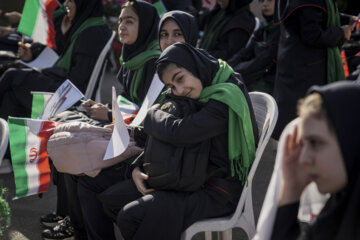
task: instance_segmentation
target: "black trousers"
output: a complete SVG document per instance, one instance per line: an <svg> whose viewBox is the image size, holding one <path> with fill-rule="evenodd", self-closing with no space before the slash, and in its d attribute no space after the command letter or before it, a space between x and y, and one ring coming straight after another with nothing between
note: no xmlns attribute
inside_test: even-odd
<svg viewBox="0 0 360 240"><path fill-rule="evenodd" d="M213 187L209 185L205 185L205 187L195 192L165 191L156 191L150 194L143 196L138 192L135 185L131 179L117 184L111 187L98 196L103 203L105 210L114 218L117 214L116 221L118 226L123 236L126 240L131 239L153 239L155 240L180 239L182 232L193 223L204 218L216 217L228 215L235 211L236 205L230 201Z"/></svg>
<svg viewBox="0 0 360 240"><path fill-rule="evenodd" d="M105 213L101 202L97 199L97 195L116 183L123 181L129 177L129 165L126 163L121 163L112 167L104 169L94 178L87 176L76 176L68 174L65 174L65 180L67 188L70 218L75 230L75 239L105 240L110 240L115 239L113 224L113 220Z"/></svg>

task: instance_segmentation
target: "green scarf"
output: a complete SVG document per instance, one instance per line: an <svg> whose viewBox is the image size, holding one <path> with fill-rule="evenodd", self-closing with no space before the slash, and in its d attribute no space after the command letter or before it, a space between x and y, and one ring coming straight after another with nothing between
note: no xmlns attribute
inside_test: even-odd
<svg viewBox="0 0 360 240"><path fill-rule="evenodd" d="M219 36L221 31L222 31L224 26L230 18L231 17L226 17L226 13L225 10L221 9L204 28L204 34L202 38L201 39L199 47L204 49L207 50L212 50L214 47Z"/></svg>
<svg viewBox="0 0 360 240"><path fill-rule="evenodd" d="M154 40L154 41L150 43L146 50L137 55L129 60L125 62L124 61L121 55L120 60L121 66L131 71L134 71L130 86L130 93L131 100L140 106L142 102L142 100L138 98L137 91L138 87L142 79L143 68L145 63L151 59L158 58L161 54L159 44L157 40Z"/></svg>
<svg viewBox="0 0 360 240"><path fill-rule="evenodd" d="M274 21L273 20L269 22L265 19L261 21L261 27L263 30L263 37L262 41L266 42L269 32L270 33L275 30L275 29L279 27L279 25L274 25Z"/></svg>
<svg viewBox="0 0 360 240"><path fill-rule="evenodd" d="M75 32L71 37L71 42L67 49L66 50L59 58L55 63L53 66L56 67L60 67L66 69L67 71L70 69L71 63L71 59L74 46L76 40L79 34L84 30L90 27L97 26L105 25L106 24L105 19L105 17L97 17L95 18L90 18L83 22L82 24Z"/></svg>
<svg viewBox="0 0 360 240"><path fill-rule="evenodd" d="M229 117L228 140L228 152L231 163L231 175L234 176L236 172L243 185L247 180L248 173L255 156L255 141L253 133L253 129L248 104L244 95L240 88L234 84L226 82L230 76L234 71L226 62L219 59L219 69L212 81L212 85L205 87L201 93L199 100L200 102L205 103L212 99L219 101L225 104L229 107Z"/></svg>
<svg viewBox="0 0 360 240"><path fill-rule="evenodd" d="M340 80L344 80L345 78L342 61L340 55L340 49L337 47L328 47L327 50L327 77L328 83L331 83ZM328 27L333 27L340 26L340 18L339 13L337 8L332 0L326 0L326 5L328 12L327 28Z"/></svg>

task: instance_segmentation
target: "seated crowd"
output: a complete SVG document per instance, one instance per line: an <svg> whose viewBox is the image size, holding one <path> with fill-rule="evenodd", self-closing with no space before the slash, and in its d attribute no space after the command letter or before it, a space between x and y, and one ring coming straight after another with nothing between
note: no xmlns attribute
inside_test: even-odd
<svg viewBox="0 0 360 240"><path fill-rule="evenodd" d="M47 228L41 234L42 239L116 239L114 226L119 229L124 239L180 239L182 232L199 220L230 215L235 211L253 161L260 137L249 92L258 91L271 95L276 101L279 113L278 122L272 137L278 141L286 125L295 119L298 105L299 123L283 138L281 174L282 180L273 225L266 239L356 239L360 238L358 203L358 159L359 114L347 106L360 101L360 83L346 80L339 49L351 38L359 19L351 14L341 14L334 0L309 1L257 0L263 15L256 18L250 8L251 0L217 0L211 9L202 7L201 1L158 1L168 10L160 17L154 1L130 0L120 1L116 42L121 43L120 66L116 78L122 88L118 94L140 107L146 100L151 85L157 75L164 86L139 127L127 126L131 140L142 152L101 170L96 176L78 175L58 171L52 164L52 175L57 187L57 203L56 212L41 216L41 223ZM111 30L105 16L103 0L66 0L52 13L56 48L59 58L51 67L35 70L23 67L16 62L0 65L0 117L6 120L9 116L27 118L31 116L32 91L54 92L68 78L81 92L85 92L98 57L111 35ZM63 123L82 122L92 126L113 129L114 114L111 109L112 103L103 103L88 99L81 103L82 110L71 108L53 116L49 120ZM330 198L314 221L300 226L297 220L300 197L309 182L315 182L320 193L330 193ZM21 43L15 48L19 58L26 62L34 60L46 46L38 42ZM7 39L16 32L16 28L0 27L0 38ZM0 167L0 174L6 164L11 168L9 148ZM21 21L21 13L7 13L7 17L15 22ZM186 174L179 174L179 164L186 170Z"/></svg>

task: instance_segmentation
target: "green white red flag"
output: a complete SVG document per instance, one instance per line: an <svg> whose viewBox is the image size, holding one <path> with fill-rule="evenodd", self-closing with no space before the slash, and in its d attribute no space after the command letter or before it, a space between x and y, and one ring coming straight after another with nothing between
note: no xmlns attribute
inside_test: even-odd
<svg viewBox="0 0 360 240"><path fill-rule="evenodd" d="M10 149L16 187L16 195L14 199L41 193L47 191L50 184L50 169L47 150L47 141L52 134L57 123L52 121L47 121L32 119L9 117L8 121L9 129L9 135Z"/></svg>
<svg viewBox="0 0 360 240"><path fill-rule="evenodd" d="M38 42L48 46L56 50L55 39L55 31L54 26L52 20L53 12L59 5L58 0L26 0L19 25L17 31L22 33L32 38L36 42Z"/></svg>
<svg viewBox="0 0 360 240"><path fill-rule="evenodd" d="M32 91L33 98L32 103L32 107L31 118L33 119L37 119L42 113L44 109L47 102L53 94L54 93L44 92L38 92Z"/></svg>

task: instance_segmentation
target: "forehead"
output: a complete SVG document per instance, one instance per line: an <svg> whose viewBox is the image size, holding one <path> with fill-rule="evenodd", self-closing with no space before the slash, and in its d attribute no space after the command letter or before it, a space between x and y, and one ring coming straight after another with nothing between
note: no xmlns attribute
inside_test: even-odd
<svg viewBox="0 0 360 240"><path fill-rule="evenodd" d="M131 18L137 20L138 20L138 17L136 13L131 6L127 6L129 7L126 7L122 9L120 14L119 19Z"/></svg>
<svg viewBox="0 0 360 240"><path fill-rule="evenodd" d="M337 138L329 128L327 123L325 119L316 118L311 116L308 117L303 117L301 118L300 127L301 134L303 138L306 138L310 136L315 136L323 138Z"/></svg>
<svg viewBox="0 0 360 240"><path fill-rule="evenodd" d="M172 63L171 63L167 65L163 72L162 76L162 80L164 83L165 84L173 84L178 75L179 76L187 73L189 73L185 68L177 66L176 64Z"/></svg>
<svg viewBox="0 0 360 240"><path fill-rule="evenodd" d="M161 28L161 30L169 30L180 29L180 28L177 22L172 18L167 18L164 22Z"/></svg>

